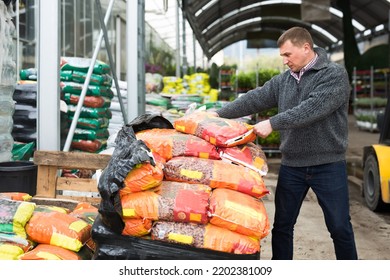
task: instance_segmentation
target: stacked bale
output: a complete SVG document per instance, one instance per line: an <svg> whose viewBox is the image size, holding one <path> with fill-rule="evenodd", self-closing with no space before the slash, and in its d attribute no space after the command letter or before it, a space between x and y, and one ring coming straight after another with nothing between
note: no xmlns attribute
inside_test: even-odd
<svg viewBox="0 0 390 280"><path fill-rule="evenodd" d="M112 114L110 108L113 92L111 91L112 79L109 73L111 68L106 64L97 60L95 64L81 109L80 115L76 127L71 145L72 149L86 152L97 153L106 147L109 134L108 127ZM68 57L62 57L60 67L61 67L60 76L61 81L60 85L63 98L68 105L68 111L69 121L72 122L80 98L87 75L91 60L86 58Z"/></svg>

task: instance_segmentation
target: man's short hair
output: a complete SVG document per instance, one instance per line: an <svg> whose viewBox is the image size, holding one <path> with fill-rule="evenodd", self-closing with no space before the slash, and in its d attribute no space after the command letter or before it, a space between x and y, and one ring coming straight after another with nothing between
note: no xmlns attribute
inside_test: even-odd
<svg viewBox="0 0 390 280"><path fill-rule="evenodd" d="M293 45L296 46L301 46L306 43L309 43L310 46L313 50L313 40L311 35L308 30L302 27L292 27L284 32L279 38L277 42L278 47L281 47L286 41L290 40Z"/></svg>

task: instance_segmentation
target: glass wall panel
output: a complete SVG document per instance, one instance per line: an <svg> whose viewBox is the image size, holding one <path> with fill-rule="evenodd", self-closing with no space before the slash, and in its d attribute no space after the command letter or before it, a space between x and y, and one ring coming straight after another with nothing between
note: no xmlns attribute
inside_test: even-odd
<svg viewBox="0 0 390 280"><path fill-rule="evenodd" d="M99 35L101 26L96 7L95 0L60 0L60 52L61 56L81 57L92 57ZM40 1L36 0L19 0L19 14L15 16L15 24L19 21L19 32L14 40L19 42L18 64L18 69L35 68L37 64L37 49L38 11L37 7ZM146 23L145 26L145 60L147 71L153 69L163 74L171 74L175 61L175 54L171 47L159 36L157 32ZM118 78L122 80L126 80L126 2L122 0L116 0L110 18L107 25L107 30L111 48L114 59L116 58L116 44L117 40L116 35L117 22L116 18L120 16L120 50L121 50L119 63L121 68L121 72ZM104 40L103 39L97 59L109 63L107 52ZM109 0L101 0L103 16L105 15Z"/></svg>

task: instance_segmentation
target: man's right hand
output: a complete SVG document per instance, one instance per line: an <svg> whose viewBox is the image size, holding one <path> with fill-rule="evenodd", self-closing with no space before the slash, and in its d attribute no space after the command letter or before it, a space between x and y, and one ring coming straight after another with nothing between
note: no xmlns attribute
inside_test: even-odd
<svg viewBox="0 0 390 280"><path fill-rule="evenodd" d="M214 111L207 111L208 114L215 117L219 117L218 113Z"/></svg>

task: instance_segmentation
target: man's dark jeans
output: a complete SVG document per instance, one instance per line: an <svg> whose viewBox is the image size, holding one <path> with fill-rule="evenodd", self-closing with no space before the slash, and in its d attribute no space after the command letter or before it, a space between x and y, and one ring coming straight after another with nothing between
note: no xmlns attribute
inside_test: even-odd
<svg viewBox="0 0 390 280"><path fill-rule="evenodd" d="M312 188L324 213L325 222L334 244L336 258L352 260L357 259L357 253L352 226L350 221L349 204L349 196L347 174L345 161L342 161L333 163L315 166L305 167L292 167L281 165L279 173L275 196L275 211L274 222L272 232L272 259L293 259L293 233L295 224L303 201L309 189Z"/></svg>

